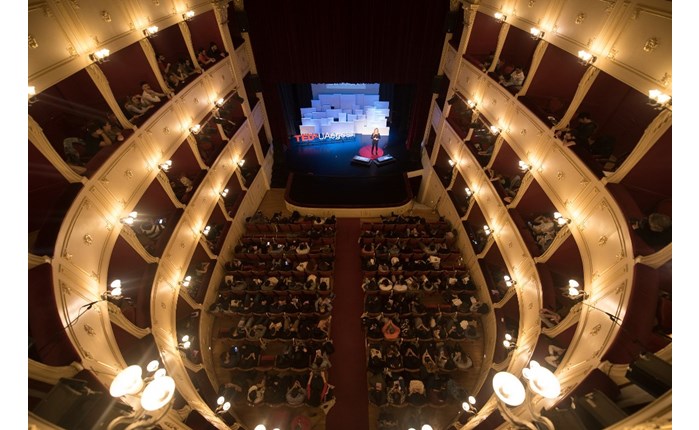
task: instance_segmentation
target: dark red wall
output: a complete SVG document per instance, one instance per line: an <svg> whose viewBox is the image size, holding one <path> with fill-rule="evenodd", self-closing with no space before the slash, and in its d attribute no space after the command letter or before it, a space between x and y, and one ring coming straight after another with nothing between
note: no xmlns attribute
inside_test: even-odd
<svg viewBox="0 0 699 430"><path fill-rule="evenodd" d="M225 51L218 24L213 9L200 15L196 15L191 20L187 22L192 37L192 41L195 51L201 48L208 48L211 41L215 42L221 51ZM232 19L231 15L228 19Z"/></svg>
<svg viewBox="0 0 699 430"><path fill-rule="evenodd" d="M112 91L118 102L123 105L126 97L142 93L140 82L143 81L149 83L154 90L159 91L160 87L157 82L155 75L139 43L135 43L111 54L108 61L99 65L99 66L107 78Z"/></svg>
<svg viewBox="0 0 699 430"><path fill-rule="evenodd" d="M495 51L497 45L498 37L502 24L497 22L493 17L482 13L477 13L474 22L466 49L465 55L485 58L489 54Z"/></svg>
<svg viewBox="0 0 699 430"><path fill-rule="evenodd" d="M505 65L518 66L522 67L525 73L528 74L529 67L538 41L532 39L530 33L513 26L511 26L508 31L499 59L503 61Z"/></svg>
<svg viewBox="0 0 699 430"><path fill-rule="evenodd" d="M541 62L527 92L527 95L534 96L538 96L553 97L557 98L567 107L575 94L579 82L587 68L578 63L577 57L553 45L548 45Z"/></svg>
<svg viewBox="0 0 699 430"><path fill-rule="evenodd" d="M172 66L181 59L190 59L188 51L181 31L178 25L173 25L167 28L159 30L155 37L148 38L149 40L157 56L157 55L161 54L165 56L167 62L171 63Z"/></svg>

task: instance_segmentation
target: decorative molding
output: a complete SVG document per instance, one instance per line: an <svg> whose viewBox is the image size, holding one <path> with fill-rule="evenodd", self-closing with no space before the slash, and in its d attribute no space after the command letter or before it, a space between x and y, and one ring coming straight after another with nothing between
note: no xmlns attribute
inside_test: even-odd
<svg viewBox="0 0 699 430"><path fill-rule="evenodd" d="M652 53L659 45L660 43L657 37L652 37L648 39L643 47L643 51L648 53Z"/></svg>
<svg viewBox="0 0 699 430"><path fill-rule="evenodd" d="M103 21L111 24L112 20L111 16L108 11L104 10L103 9L100 13L100 15Z"/></svg>
<svg viewBox="0 0 699 430"><path fill-rule="evenodd" d="M85 234L83 237L83 242L87 245L89 246L92 245L93 241L93 239L91 235L89 234Z"/></svg>
<svg viewBox="0 0 699 430"><path fill-rule="evenodd" d="M608 239L607 236L603 235L598 240L598 246L603 246L607 243Z"/></svg>
<svg viewBox="0 0 699 430"><path fill-rule="evenodd" d="M601 328L601 324L598 324L594 326L590 332L590 334L591 336L595 336L600 332Z"/></svg>
<svg viewBox="0 0 699 430"><path fill-rule="evenodd" d="M536 0L529 0L528 3L528 8L533 8L536 2Z"/></svg>
<svg viewBox="0 0 699 430"><path fill-rule="evenodd" d="M584 21L586 17L586 15L584 12L580 12L576 17L574 21L576 25L577 24L582 24Z"/></svg>
<svg viewBox="0 0 699 430"><path fill-rule="evenodd" d="M70 0L70 3L71 7L75 10L79 10L80 8L80 4L79 6L78 0Z"/></svg>
<svg viewBox="0 0 699 430"><path fill-rule="evenodd" d="M32 49L35 49L39 47L39 45L38 43L32 34L28 34L28 47Z"/></svg>

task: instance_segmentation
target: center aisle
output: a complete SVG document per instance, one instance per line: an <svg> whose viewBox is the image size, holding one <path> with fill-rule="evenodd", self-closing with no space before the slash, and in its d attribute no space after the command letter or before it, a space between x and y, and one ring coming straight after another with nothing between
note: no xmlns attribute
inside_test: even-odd
<svg viewBox="0 0 699 430"><path fill-rule="evenodd" d="M337 295L333 301L331 337L335 348L332 358L332 367L330 371L330 383L335 386L336 403L326 417L326 428L334 430L368 430L368 400L365 346L365 338L360 319L364 305L363 300L361 262L358 242L361 228L360 220L356 218L337 218L334 278L333 292Z"/></svg>

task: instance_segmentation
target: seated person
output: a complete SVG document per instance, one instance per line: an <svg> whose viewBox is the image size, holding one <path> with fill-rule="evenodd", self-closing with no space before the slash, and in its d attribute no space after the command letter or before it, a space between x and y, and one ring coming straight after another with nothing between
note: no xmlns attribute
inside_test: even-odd
<svg viewBox="0 0 699 430"><path fill-rule="evenodd" d="M501 75L499 77L499 83L507 88L511 88L519 90L522 86L525 79L524 73L521 67L516 67L507 79Z"/></svg>
<svg viewBox="0 0 699 430"><path fill-rule="evenodd" d="M166 95L164 93L160 93L156 91L151 88L150 84L145 82L141 82L141 86L142 92L141 97L144 102L148 103L153 104L157 103L161 101L161 97L163 97Z"/></svg>
<svg viewBox="0 0 699 430"><path fill-rule="evenodd" d="M562 358L565 353L566 349L557 346L552 344L547 347L548 349L549 355L545 357L545 361L554 368L557 368Z"/></svg>
<svg viewBox="0 0 699 430"><path fill-rule="evenodd" d="M140 224L139 229L142 234L149 239L153 240L157 239L165 228L164 221L161 219L157 221L150 218L145 220Z"/></svg>
<svg viewBox="0 0 699 430"><path fill-rule="evenodd" d="M555 312L547 308L542 308L539 313L542 321L547 327L551 328L560 323L561 317Z"/></svg>
<svg viewBox="0 0 699 430"><path fill-rule="evenodd" d="M101 127L105 135L113 142L120 142L124 140L124 136L122 134L122 129L114 125L110 121L105 119Z"/></svg>
<svg viewBox="0 0 699 430"><path fill-rule="evenodd" d="M205 49L204 48L200 48L197 53L197 61L198 61L200 65L204 66L215 62L217 60L214 58L212 58L208 56Z"/></svg>
<svg viewBox="0 0 699 430"><path fill-rule="evenodd" d="M132 115L131 119L137 118L144 114L150 109L154 107L152 104L146 103L142 100L141 95L135 95L125 100L124 106L125 110Z"/></svg>
<svg viewBox="0 0 699 430"><path fill-rule="evenodd" d="M549 216L541 215L536 217L533 221L529 223L530 227L532 231L535 235L544 235L550 233L555 232L555 228L556 224L553 218Z"/></svg>
<svg viewBox="0 0 699 430"><path fill-rule="evenodd" d="M221 51L215 42L211 41L208 49L206 52L208 57L213 58L225 58L227 54L225 51Z"/></svg>
<svg viewBox="0 0 699 430"><path fill-rule="evenodd" d="M597 124L592 120L590 112L580 112L577 116L577 122L576 126L572 128L568 127L561 130L556 133L556 136L560 138L565 142L571 144L565 146L570 146L573 144L587 144L589 138L597 131Z"/></svg>

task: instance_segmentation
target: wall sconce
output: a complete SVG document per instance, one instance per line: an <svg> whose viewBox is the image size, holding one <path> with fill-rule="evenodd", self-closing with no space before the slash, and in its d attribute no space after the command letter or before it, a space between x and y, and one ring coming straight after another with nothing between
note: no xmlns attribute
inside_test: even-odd
<svg viewBox="0 0 699 430"><path fill-rule="evenodd" d="M123 224L131 226L137 217L138 213L137 211L132 211L125 217L120 218L120 222Z"/></svg>
<svg viewBox="0 0 699 430"><path fill-rule="evenodd" d="M90 60L94 62L101 63L108 61L108 57L110 53L110 49L103 48L89 55Z"/></svg>
<svg viewBox="0 0 699 430"><path fill-rule="evenodd" d="M109 389L111 396L117 398L140 398L139 407L134 408L133 412L125 416L116 417L110 424L108 428L151 428L166 415L170 408L175 391L175 380L166 374L165 368L158 369L159 363L155 360L148 364L146 370L150 375L143 379L143 369L137 365L129 366L118 373L112 382ZM162 411L158 414L152 414L156 411Z"/></svg>
<svg viewBox="0 0 699 430"><path fill-rule="evenodd" d="M663 93L658 90L654 89L649 91L649 100L648 104L652 106L657 110L661 110L665 108L669 108L672 104L672 97Z"/></svg>
<svg viewBox="0 0 699 430"><path fill-rule="evenodd" d="M536 27L532 27L530 31L530 34L533 40L538 40L544 37L545 33L545 32Z"/></svg>
<svg viewBox="0 0 699 430"><path fill-rule="evenodd" d="M469 199L473 196L473 192L470 188L466 187L464 189L467 199Z"/></svg>
<svg viewBox="0 0 699 430"><path fill-rule="evenodd" d="M554 219L557 223L558 226L561 227L571 222L572 221L568 218L563 217L559 212L554 212L553 215Z"/></svg>
<svg viewBox="0 0 699 430"><path fill-rule="evenodd" d="M36 96L36 90L35 86L28 86L28 102L29 106L30 106L38 101L38 99Z"/></svg>
<svg viewBox="0 0 699 430"><path fill-rule="evenodd" d="M597 59L597 57L588 52L584 50L579 50L578 53L579 63L584 66L592 65Z"/></svg>
<svg viewBox="0 0 699 430"><path fill-rule="evenodd" d="M572 299L580 299L584 300L588 298L589 294L579 289L580 285L575 279L570 279L568 282L568 296Z"/></svg>
<svg viewBox="0 0 699 430"><path fill-rule="evenodd" d="M221 197L225 199L229 192L229 190L230 189L226 188L219 193Z"/></svg>
<svg viewBox="0 0 699 430"><path fill-rule="evenodd" d="M179 282L180 285L186 288L187 287L189 287L192 279L191 275L187 275L183 280Z"/></svg>
<svg viewBox="0 0 699 430"><path fill-rule="evenodd" d="M449 163L450 167L454 167L457 163L456 161L450 159L449 161L448 159L448 165Z"/></svg>
<svg viewBox="0 0 699 430"><path fill-rule="evenodd" d="M488 225L484 225L483 228L484 232L486 236L487 237L491 235L492 233L492 231Z"/></svg>
<svg viewBox="0 0 699 430"><path fill-rule="evenodd" d="M102 296L103 300L108 300L109 298L118 299L122 297L122 290L121 283L120 279L116 279L110 283L110 290L106 291Z"/></svg>
<svg viewBox="0 0 699 430"><path fill-rule="evenodd" d="M474 396L468 396L467 401L462 402L462 409L466 412L473 413L471 414L476 414L478 411L476 407L475 408L476 400Z"/></svg>
<svg viewBox="0 0 699 430"><path fill-rule="evenodd" d="M238 166L242 168L245 163L245 159L242 159L237 162Z"/></svg>
<svg viewBox="0 0 699 430"><path fill-rule="evenodd" d="M504 347L508 349L509 350L513 349L517 347L516 342L516 338L515 338L508 333L505 334L505 339L503 342Z"/></svg>
<svg viewBox="0 0 699 430"><path fill-rule="evenodd" d="M211 229L211 227L212 226L208 225L202 230L202 234L207 237Z"/></svg>
<svg viewBox="0 0 699 430"><path fill-rule="evenodd" d="M490 129L490 133L496 136L501 133L501 129L495 126L490 126L489 131Z"/></svg>
<svg viewBox="0 0 699 430"><path fill-rule="evenodd" d="M143 32L144 36L149 37L155 37L155 36L158 31L158 27L156 26L150 26L143 30Z"/></svg>
<svg viewBox="0 0 699 430"><path fill-rule="evenodd" d="M181 342L178 345L179 348L184 349L189 349L191 345L190 335L185 335L181 338Z"/></svg>
<svg viewBox="0 0 699 430"><path fill-rule="evenodd" d="M469 108L473 110L476 109L478 103L470 99L467 99L466 103Z"/></svg>
<svg viewBox="0 0 699 430"><path fill-rule="evenodd" d="M215 106L220 108L221 107L224 105L225 101L223 98L219 98L214 102Z"/></svg>
<svg viewBox="0 0 699 430"><path fill-rule="evenodd" d="M253 429L256 430L266 430L266 426L263 425L263 424L259 424Z"/></svg>
<svg viewBox="0 0 699 430"><path fill-rule="evenodd" d="M172 166L172 160L168 160L164 162L158 165L158 166L162 171L167 172Z"/></svg>
<svg viewBox="0 0 699 430"><path fill-rule="evenodd" d="M521 159L518 163L519 169L524 172L531 170L531 166L523 161Z"/></svg>
<svg viewBox="0 0 699 430"><path fill-rule="evenodd" d="M526 387L519 378L508 372L499 372L493 376L493 388L498 400L498 407L506 421L518 428L541 428L554 429L553 423L534 409L533 394L539 395L547 399L556 399L561 393L560 383L554 374L547 369L540 366L537 361L531 360L528 368L524 368L522 372L524 378L528 380ZM524 418L523 414L513 414L507 406L517 407L526 401L530 419Z"/></svg>
<svg viewBox="0 0 699 430"><path fill-rule="evenodd" d="M508 288L513 286L517 284L517 282L507 275L505 275L504 278L505 284Z"/></svg>
<svg viewBox="0 0 699 430"><path fill-rule="evenodd" d="M195 13L193 10L189 10L185 12L182 15L183 20L188 21L192 19L195 15Z"/></svg>
<svg viewBox="0 0 699 430"><path fill-rule="evenodd" d="M218 405L215 411L214 411L216 414L223 413L229 410L231 406L231 403L223 396L219 396L217 399L217 405Z"/></svg>
<svg viewBox="0 0 699 430"><path fill-rule="evenodd" d="M201 125L200 124L196 124L192 126L189 129L190 132L195 135L199 133L201 129Z"/></svg>
<svg viewBox="0 0 699 430"><path fill-rule="evenodd" d="M496 20L498 23L502 23L506 21L507 20L507 16L500 12L495 12L494 16Z"/></svg>

